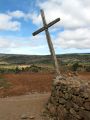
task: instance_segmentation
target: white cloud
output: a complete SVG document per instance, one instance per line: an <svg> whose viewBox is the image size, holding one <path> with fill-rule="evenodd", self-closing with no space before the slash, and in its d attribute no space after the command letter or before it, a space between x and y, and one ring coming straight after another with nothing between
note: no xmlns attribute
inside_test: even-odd
<svg viewBox="0 0 90 120"><path fill-rule="evenodd" d="M36 13L32 13L31 19L33 23L34 24L38 26L42 25L42 21L40 13L38 16Z"/></svg>
<svg viewBox="0 0 90 120"><path fill-rule="evenodd" d="M20 23L19 19L22 18L25 20L31 19L32 14L30 13L25 13L22 11L17 10L15 11L11 11L13 12L9 11L5 13L0 13L0 30L5 30L9 31L7 30L12 31L16 31L20 30L21 25L21 21ZM14 20L15 17L16 20Z"/></svg>
<svg viewBox="0 0 90 120"><path fill-rule="evenodd" d="M43 2L40 2L38 3L40 8L43 9L44 9L47 21L49 22L54 19L58 17L62 18L61 19L61 22L58 23L59 27L62 26L64 26L64 28L74 29L80 27L85 27L89 25L87 24L90 24L90 4L88 4L89 7L85 6L84 3L86 3L85 0L69 0L71 1L65 0L58 0L60 1L54 0L47 0ZM39 21L39 16L37 16L37 17ZM88 3L90 3L89 0Z"/></svg>
<svg viewBox="0 0 90 120"><path fill-rule="evenodd" d="M47 22L49 22L59 17L61 18L61 21L56 24L52 29L64 27L64 31L63 32L59 32L55 39L55 46L63 48L71 49L69 48L84 49L90 49L90 13L90 0L46 0L42 2L42 0L38 0L38 6L42 9L44 10ZM32 19L34 24L39 25L42 23L41 16L35 13L33 19Z"/></svg>
<svg viewBox="0 0 90 120"><path fill-rule="evenodd" d="M27 37L23 37L9 36L0 36L0 48L14 48L27 47L33 47L34 48L40 46L38 47L45 45L46 39L44 42L44 38L45 39L43 35L39 35L34 37L33 36Z"/></svg>
<svg viewBox="0 0 90 120"><path fill-rule="evenodd" d="M59 33L56 39L55 44L57 47L61 47L67 49L65 48L70 48L85 49L90 49L90 29L85 29L87 28L84 29L80 28L82 29L71 30L67 30L61 33Z"/></svg>
<svg viewBox="0 0 90 120"><path fill-rule="evenodd" d="M18 10L14 11L9 11L6 13L10 16L14 18L21 19L19 18L24 18L26 20L31 19L33 17L32 13L28 12L29 13L25 13L25 12Z"/></svg>
<svg viewBox="0 0 90 120"><path fill-rule="evenodd" d="M44 41L44 37L41 35L37 35L39 36L31 37L22 37L8 36L7 37L3 36L0 37L0 53L5 52L3 53L14 54L44 54L49 53L49 51L48 46L44 43L47 41Z"/></svg>
<svg viewBox="0 0 90 120"><path fill-rule="evenodd" d="M8 15L16 18L21 18L25 17L25 13L23 11L15 10L17 11L15 11L10 12L9 10Z"/></svg>
<svg viewBox="0 0 90 120"><path fill-rule="evenodd" d="M16 31L20 29L20 24L21 26L20 22L13 20L15 21L12 21L12 17L6 14L0 13L0 30L5 30Z"/></svg>

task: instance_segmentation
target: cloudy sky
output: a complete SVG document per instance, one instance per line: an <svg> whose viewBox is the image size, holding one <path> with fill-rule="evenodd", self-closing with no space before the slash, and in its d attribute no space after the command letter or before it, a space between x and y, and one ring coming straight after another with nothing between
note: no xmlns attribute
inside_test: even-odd
<svg viewBox="0 0 90 120"><path fill-rule="evenodd" d="M19 54L37 54L50 54L45 36L45 33L43 32L34 37L33 38L32 33L38 29L43 26L40 14L40 9L44 10L47 22L48 23L53 20L59 17L61 18L61 21L56 24L50 28L49 29L54 47L57 54L70 53L90 53L90 0L0 0L0 53Z"/></svg>

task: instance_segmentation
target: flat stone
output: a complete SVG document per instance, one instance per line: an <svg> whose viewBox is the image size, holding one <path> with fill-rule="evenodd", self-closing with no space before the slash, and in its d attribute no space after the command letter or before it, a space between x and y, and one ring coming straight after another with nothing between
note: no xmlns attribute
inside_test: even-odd
<svg viewBox="0 0 90 120"><path fill-rule="evenodd" d="M80 107L80 109L84 110L85 108L84 107Z"/></svg>
<svg viewBox="0 0 90 120"><path fill-rule="evenodd" d="M28 119L28 116L26 114L22 114L24 115L21 115L21 119Z"/></svg>
<svg viewBox="0 0 90 120"><path fill-rule="evenodd" d="M59 103L63 105L64 103L65 105L66 101L64 98L60 98L59 101Z"/></svg>

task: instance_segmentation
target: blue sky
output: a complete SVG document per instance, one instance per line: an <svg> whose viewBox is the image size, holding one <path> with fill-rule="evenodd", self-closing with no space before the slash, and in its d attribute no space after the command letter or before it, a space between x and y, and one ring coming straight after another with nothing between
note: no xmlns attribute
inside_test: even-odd
<svg viewBox="0 0 90 120"><path fill-rule="evenodd" d="M56 54L71 53L90 53L90 5L90 1L88 0L69 0L71 1L65 0L17 0L0 0L0 53L15 54L27 54L32 55L32 54L36 55L43 54L50 54L48 47L47 42L45 35L45 33L43 32L34 37L33 38L32 33L41 27L42 27L42 22L40 14L40 9L43 9L45 12L46 19L48 23L53 20L59 17L61 18L61 21L56 24L49 29L56 53ZM72 4L74 4L73 8Z"/></svg>

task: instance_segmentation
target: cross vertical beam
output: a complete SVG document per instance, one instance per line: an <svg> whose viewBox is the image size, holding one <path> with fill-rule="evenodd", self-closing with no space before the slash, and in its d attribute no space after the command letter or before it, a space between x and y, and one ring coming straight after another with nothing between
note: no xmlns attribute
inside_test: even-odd
<svg viewBox="0 0 90 120"><path fill-rule="evenodd" d="M51 55L54 61L54 65L56 70L56 72L59 76L60 73L57 60L54 49L51 39L48 29L49 28L45 29L46 36L49 48L49 49L51 53ZM41 10L41 15L44 27L48 25L47 24L45 18L44 12L45 11Z"/></svg>

